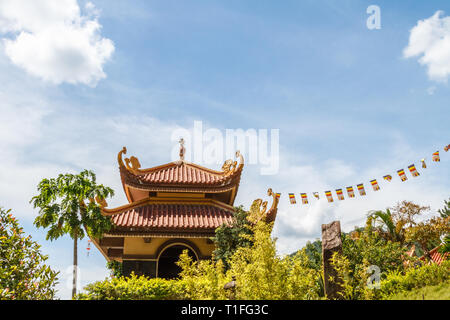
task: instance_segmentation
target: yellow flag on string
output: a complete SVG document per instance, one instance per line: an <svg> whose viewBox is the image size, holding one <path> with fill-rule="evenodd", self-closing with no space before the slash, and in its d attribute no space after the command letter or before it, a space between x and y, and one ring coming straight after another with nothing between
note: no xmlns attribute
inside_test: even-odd
<svg viewBox="0 0 450 320"><path fill-rule="evenodd" d="M313 194L316 199L320 199L319 192L314 192Z"/></svg>
<svg viewBox="0 0 450 320"><path fill-rule="evenodd" d="M358 183L357 188L361 196L365 196L366 194L365 189L363 184L359 184Z"/></svg>
<svg viewBox="0 0 450 320"><path fill-rule="evenodd" d="M421 159L422 164L422 168L427 168L427 166L425 162L425 159Z"/></svg>
<svg viewBox="0 0 450 320"><path fill-rule="evenodd" d="M308 200L307 195L306 193L301 193L302 203L304 204L308 204Z"/></svg>
<svg viewBox="0 0 450 320"><path fill-rule="evenodd" d="M407 177L404 170L402 169L398 170L397 172L400 177L402 181L406 181L407 179Z"/></svg>
<svg viewBox="0 0 450 320"><path fill-rule="evenodd" d="M295 195L293 193L289 193L289 197L291 205L292 204L296 204L296 202Z"/></svg>
<svg viewBox="0 0 450 320"><path fill-rule="evenodd" d="M278 199L279 200L281 196L281 193L276 193L276 199Z"/></svg>
<svg viewBox="0 0 450 320"><path fill-rule="evenodd" d="M354 191L352 186L346 188L347 190L348 195L350 198L354 198L355 196Z"/></svg>
<svg viewBox="0 0 450 320"><path fill-rule="evenodd" d="M391 182L390 181L392 180L392 176L390 175L385 175L383 178L387 181Z"/></svg>
<svg viewBox="0 0 450 320"><path fill-rule="evenodd" d="M378 184L376 179L370 181L375 192L376 191L380 190L380 188Z"/></svg>
<svg viewBox="0 0 450 320"><path fill-rule="evenodd" d="M416 169L414 164L413 164L409 166L408 167L408 168L410 171L413 177L418 177L420 175L418 171Z"/></svg>
<svg viewBox="0 0 450 320"><path fill-rule="evenodd" d="M326 191L325 193L328 200L328 202L332 202L334 201L332 195L331 191Z"/></svg>

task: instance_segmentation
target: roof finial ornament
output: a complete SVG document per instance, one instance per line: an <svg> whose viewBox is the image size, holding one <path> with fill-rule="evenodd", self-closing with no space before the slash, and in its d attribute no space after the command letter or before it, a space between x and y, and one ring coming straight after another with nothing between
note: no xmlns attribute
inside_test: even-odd
<svg viewBox="0 0 450 320"><path fill-rule="evenodd" d="M180 145L180 150L179 154L181 162L182 161L184 161L185 154L186 148L185 150L184 144L185 142L183 138L182 137L179 141Z"/></svg>
<svg viewBox="0 0 450 320"><path fill-rule="evenodd" d="M123 162L123 154L126 154L127 153L127 149L128 148L124 147L123 148L118 154L118 159L119 167L125 167L125 166Z"/></svg>

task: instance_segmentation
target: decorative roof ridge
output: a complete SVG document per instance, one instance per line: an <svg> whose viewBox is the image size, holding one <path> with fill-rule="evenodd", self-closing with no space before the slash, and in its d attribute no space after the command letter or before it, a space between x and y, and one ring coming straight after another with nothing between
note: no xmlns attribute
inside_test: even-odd
<svg viewBox="0 0 450 320"><path fill-rule="evenodd" d="M148 205L156 204L179 205L209 205L223 209L229 211L234 211L234 207L219 201L212 199L184 199L162 198L147 198L138 201L115 208L109 209L102 207L101 211L104 216L113 216L124 212L130 210L142 207Z"/></svg>
<svg viewBox="0 0 450 320"><path fill-rule="evenodd" d="M141 169L141 165L137 157L132 156L128 158L123 159L123 155L127 153L127 149L128 148L124 147L118 154L118 158L119 168L122 167L126 169L131 173L136 176L140 176L162 170L166 168L177 166L185 165L197 168L198 169L219 176L227 177L232 175L238 172L242 171L244 164L244 159L240 152L241 151L236 151L236 157L240 158L239 166L237 165L237 161L230 160L226 160L222 167L222 171L218 171L213 169L207 168L203 166L183 160L179 160L171 162L161 165L145 169Z"/></svg>

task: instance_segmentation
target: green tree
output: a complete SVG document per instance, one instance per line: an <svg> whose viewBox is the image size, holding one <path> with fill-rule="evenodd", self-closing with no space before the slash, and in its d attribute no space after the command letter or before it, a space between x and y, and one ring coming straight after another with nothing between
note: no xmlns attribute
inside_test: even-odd
<svg viewBox="0 0 450 320"><path fill-rule="evenodd" d="M229 260L237 249L241 247L248 247L253 244L248 236L253 234L251 224L248 220L248 212L243 209L243 205L235 208L233 216L233 223L230 225L223 225L216 229L215 237L213 238L216 248L213 254L215 261L221 260L226 270L229 268Z"/></svg>
<svg viewBox="0 0 450 320"><path fill-rule="evenodd" d="M450 217L450 198L449 201L444 200L444 207L443 209L439 209L438 212L442 218L446 218ZM443 244L439 251L443 254L449 252L450 252L450 234L448 234L444 237L443 242Z"/></svg>
<svg viewBox="0 0 450 320"><path fill-rule="evenodd" d="M444 200L444 207L443 209L439 209L438 212L442 218L445 218L450 217L450 198L449 201Z"/></svg>
<svg viewBox="0 0 450 320"><path fill-rule="evenodd" d="M304 247L306 255L308 256L310 263L311 268L318 270L321 270L322 266L322 242L320 239L316 239L312 244L310 241L307 242L305 247Z"/></svg>
<svg viewBox="0 0 450 320"><path fill-rule="evenodd" d="M415 217L421 215L425 212L430 210L430 206L421 206L411 201L402 201L395 206L391 208L393 220L397 223L402 221L402 229L404 225L407 228L416 225Z"/></svg>
<svg viewBox="0 0 450 320"><path fill-rule="evenodd" d="M54 271L48 266L43 263L49 258L40 252L40 245L33 241L30 236L25 236L23 230L19 225L18 220L11 215L10 210L6 211L0 208L0 300L9 299L26 300L53 299L55 294L55 288L58 273Z"/></svg>
<svg viewBox="0 0 450 320"><path fill-rule="evenodd" d="M443 240L443 242L442 246L439 250L440 253L444 254L450 252L450 237L448 234Z"/></svg>
<svg viewBox="0 0 450 320"><path fill-rule="evenodd" d="M185 285L185 291L188 299L226 299L232 297L236 299L249 300L269 299L273 300L284 299L318 299L319 293L318 280L320 276L320 272L310 267L310 262L304 250L300 250L294 256L279 256L276 251L276 239L271 238L272 223L266 223L262 220L251 226L253 233L249 235L252 245L239 247L229 260L230 267L226 272L223 267L222 260L217 261L211 260L194 261L188 256L186 251L181 255L178 264L182 269L181 280ZM234 277L236 281L236 286L234 294L228 293L224 290L224 285Z"/></svg>
<svg viewBox="0 0 450 320"><path fill-rule="evenodd" d="M373 220L369 220L374 224L374 226L380 234L380 235L388 240L401 242L402 244L404 241L404 231L403 227L405 222L403 220L395 221L394 222L392 214L389 208L384 211L379 210L370 212L369 217Z"/></svg>
<svg viewBox="0 0 450 320"><path fill-rule="evenodd" d="M419 223L412 227L407 229L406 235L407 241L411 242L415 242L419 244L424 253L424 256L429 260L431 259L429 251L437 246L441 243L441 237L446 235L450 233L450 217L445 218L439 217L435 217L425 221Z"/></svg>
<svg viewBox="0 0 450 320"><path fill-rule="evenodd" d="M339 278L343 280L343 289L342 296L346 299L371 299L374 293L367 287L367 280L369 276L367 272L370 266L375 266L379 268L382 277L392 271L403 271L405 267L404 263L407 259L405 254L406 249L400 242L396 242L386 239L373 224L373 216L369 215L364 229L357 228L356 232L348 234L343 233L342 236L343 249L342 254L336 255L332 258L332 263L338 273Z"/></svg>
<svg viewBox="0 0 450 320"><path fill-rule="evenodd" d="M379 235L387 240L404 244L406 239L405 238L406 229L416 225L415 217L420 216L423 212L428 211L431 207L418 205L410 201L403 201L391 208L386 209L386 211L379 210L375 211L370 211L368 217L371 218L367 220L368 223L372 223L374 229Z"/></svg>
<svg viewBox="0 0 450 320"><path fill-rule="evenodd" d="M108 262L107 263L106 265L109 270L110 270L111 274L112 277L119 278L123 276L123 265L122 263L118 261L113 260Z"/></svg>
<svg viewBox="0 0 450 320"><path fill-rule="evenodd" d="M325 297L324 289L323 272L322 273L323 268L322 253L322 242L320 239L316 239L312 244L309 240L306 244L305 247L289 255L292 259L298 254L303 252L308 259L308 267L317 271L318 273L317 283L317 287L318 291L317 292L319 297Z"/></svg>
<svg viewBox="0 0 450 320"><path fill-rule="evenodd" d="M235 276L237 284L236 299L272 299L276 300L281 299L289 299L309 300L318 298L320 289L318 288L320 272L310 267L310 261L303 248L293 256L279 256L276 251L276 239L271 237L272 223L267 223L260 221L253 227L254 233L251 237L253 245L249 247L241 247L236 251L231 260L229 274Z"/></svg>
<svg viewBox="0 0 450 320"><path fill-rule="evenodd" d="M83 239L87 232L89 236L100 238L105 231L109 230L112 226L110 219L102 215L100 205L105 199L114 195L114 191L110 188L97 184L95 174L91 171L85 170L78 174L60 174L57 178L43 179L37 187L39 194L33 197L30 202L33 204L34 208L39 208L39 214L34 223L36 227L48 228L47 239L52 241L61 237L67 234L74 240L74 254L73 263L74 267L73 276L73 285L72 296L76 296L77 268L78 264L77 245L77 241Z"/></svg>

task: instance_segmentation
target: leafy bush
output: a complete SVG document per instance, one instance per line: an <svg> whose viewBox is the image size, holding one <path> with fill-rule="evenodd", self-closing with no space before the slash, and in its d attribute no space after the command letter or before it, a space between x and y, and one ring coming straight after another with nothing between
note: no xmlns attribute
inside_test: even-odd
<svg viewBox="0 0 450 320"><path fill-rule="evenodd" d="M132 274L129 278L121 277L117 278L107 279L90 284L83 289L87 292L76 295L76 299L81 300L174 300L185 299L184 291L185 291L183 282L178 280L167 280L158 278L150 279L144 276L137 277L136 275Z"/></svg>
<svg viewBox="0 0 450 320"><path fill-rule="evenodd" d="M224 284L231 281L234 276L236 280L236 286L233 298L247 300L272 299L318 299L320 290L319 280L321 273L310 267L310 262L304 250L300 251L293 257L281 257L277 255L275 246L276 240L271 238L272 225L261 221L252 227L252 234L248 236L248 240L253 244L249 247L239 247L229 260L229 268L226 272L221 261L206 261L194 262L184 253L181 257L179 265L182 269L181 277L186 286L186 294L191 299L224 299L231 298L232 294L223 289Z"/></svg>
<svg viewBox="0 0 450 320"><path fill-rule="evenodd" d="M341 295L343 299L357 300L364 299L373 299L375 292L367 286L369 280L371 267L378 268L381 272L380 276L383 278L390 272L396 271L403 272L406 265L405 262L409 259L406 255L406 248L402 246L400 242L394 242L386 239L373 225L373 216L371 215L367 218L366 227L351 234L342 234L342 254L334 254L331 261L332 266L336 269L338 278L333 280L339 281L342 287Z"/></svg>
<svg viewBox="0 0 450 320"><path fill-rule="evenodd" d="M450 261L446 260L440 265L434 264L428 264L421 267L408 269L404 274L397 271L390 272L384 280L382 280L380 284L379 297L384 299L390 296L404 291L408 291L419 288L432 285L437 285L443 282L450 280Z"/></svg>
<svg viewBox="0 0 450 320"><path fill-rule="evenodd" d="M186 249L180 256L180 260L176 263L182 268L180 275L185 287L185 294L188 299L197 300L220 300L227 299L227 294L223 288L226 283L230 281L226 276L222 260L202 260L193 262Z"/></svg>
<svg viewBox="0 0 450 320"><path fill-rule="evenodd" d="M380 268L381 272L386 272L394 270L403 270L405 265L404 264L407 249L401 245L401 243L386 240L377 233L372 230L369 223L366 228L357 239L352 239L349 235L345 234L342 235L343 248L343 253L349 260L351 270L356 272L360 266L364 266L364 259L370 265L374 265Z"/></svg>
<svg viewBox="0 0 450 320"><path fill-rule="evenodd" d="M450 300L450 281L446 281L437 285L423 287L419 289L414 289L410 291L403 291L397 294L395 294L389 297L389 300Z"/></svg>
<svg viewBox="0 0 450 320"><path fill-rule="evenodd" d="M44 263L48 258L40 252L40 245L31 240L31 236L25 236L23 230L19 225L17 219L13 217L11 213L0 208L0 300L36 300L40 299L45 300L53 299L55 294L55 286L57 283L57 273Z"/></svg>

